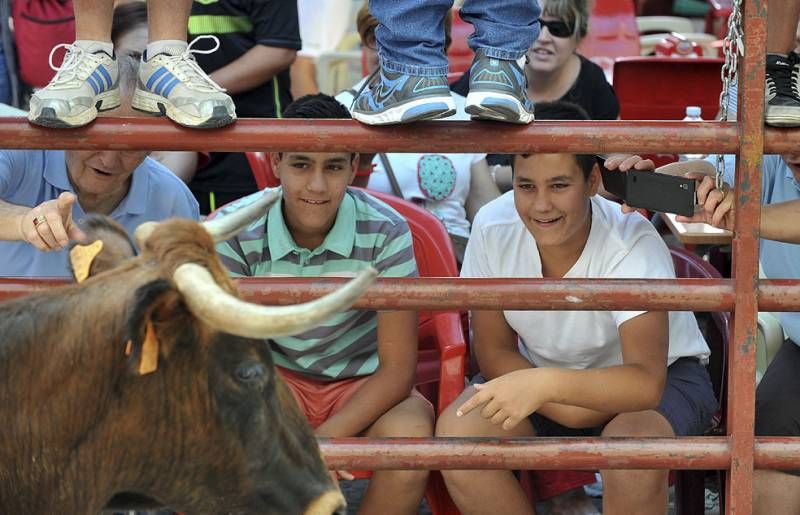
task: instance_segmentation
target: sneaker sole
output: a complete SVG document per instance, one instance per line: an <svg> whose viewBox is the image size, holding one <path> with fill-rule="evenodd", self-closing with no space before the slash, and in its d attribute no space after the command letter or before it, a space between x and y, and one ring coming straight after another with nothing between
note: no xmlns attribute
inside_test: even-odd
<svg viewBox="0 0 800 515"><path fill-rule="evenodd" d="M449 96L441 96L439 97L431 97L414 100L381 112L368 114L356 111L352 111L353 118L366 125L382 125L408 123L416 121L431 120L452 116L456 111L453 99Z"/></svg>
<svg viewBox="0 0 800 515"><path fill-rule="evenodd" d="M527 124L534 121L534 115L526 110L518 99L511 95L493 92L469 92L465 104L465 111L471 115L472 119L479 120L499 121L520 124Z"/></svg>
<svg viewBox="0 0 800 515"><path fill-rule="evenodd" d="M32 112L28 112L28 119L30 123L47 128L61 129L65 129L81 127L87 125L96 119L98 112L113 109L120 105L121 101L118 88L97 95L95 105L74 116L58 117L54 109L50 107L42 107L38 115L34 116Z"/></svg>
<svg viewBox="0 0 800 515"><path fill-rule="evenodd" d="M765 110L765 122L767 125L779 127L796 127L800 126L800 107L767 107Z"/></svg>
<svg viewBox="0 0 800 515"><path fill-rule="evenodd" d="M167 117L182 126L191 128L202 129L210 129L223 127L229 125L237 119L235 115L231 115L224 106L218 106L214 108L211 116L207 118L203 118L190 115L177 108L167 98L137 88L134 94L131 104L133 109L148 113Z"/></svg>

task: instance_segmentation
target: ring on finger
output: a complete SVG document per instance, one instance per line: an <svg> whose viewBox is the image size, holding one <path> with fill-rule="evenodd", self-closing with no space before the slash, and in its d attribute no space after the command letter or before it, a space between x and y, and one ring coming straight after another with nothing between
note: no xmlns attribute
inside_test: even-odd
<svg viewBox="0 0 800 515"><path fill-rule="evenodd" d="M43 215L38 215L33 219L33 223L34 227L38 227L41 224L46 223L46 217Z"/></svg>

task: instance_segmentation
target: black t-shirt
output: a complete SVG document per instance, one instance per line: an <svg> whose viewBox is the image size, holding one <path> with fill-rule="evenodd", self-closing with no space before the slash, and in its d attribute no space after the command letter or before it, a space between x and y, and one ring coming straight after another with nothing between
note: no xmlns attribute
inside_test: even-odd
<svg viewBox="0 0 800 515"><path fill-rule="evenodd" d="M592 120L616 120L620 111L618 100L612 86L607 81L601 67L582 56L578 55L580 59L580 70L578 76L569 91L559 100L574 103L584 108ZM451 85L450 89L455 92L464 96L468 95L469 81L469 70ZM497 164L510 165L510 158L506 155L490 154L487 158L488 164Z"/></svg>
<svg viewBox="0 0 800 515"><path fill-rule="evenodd" d="M256 45L261 44L267 46L300 50L301 43L296 2L287 0L219 0L212 3L193 1L189 23L189 40L200 35L212 34L220 40L220 46L214 53L194 55L203 70L209 74L239 58ZM197 172L190 186L194 192L221 192L246 194L257 190L255 181L243 155L236 156L226 153L212 153L208 165ZM256 88L232 96L239 118L251 117L264 118L280 117L282 110L292 101L288 68ZM213 41L201 41L195 46L200 49L213 49Z"/></svg>

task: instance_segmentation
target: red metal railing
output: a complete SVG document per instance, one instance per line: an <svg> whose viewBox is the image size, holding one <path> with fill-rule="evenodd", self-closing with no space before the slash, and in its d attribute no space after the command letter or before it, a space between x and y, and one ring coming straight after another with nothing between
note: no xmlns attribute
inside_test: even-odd
<svg viewBox="0 0 800 515"><path fill-rule="evenodd" d="M442 279L380 280L356 305L376 309L634 309L711 311L732 309L734 324L728 371L727 437L584 439L402 439L382 440L350 439L322 440L321 445L331 467L349 469L416 468L520 468L567 469L625 468L728 469L726 513L751 514L753 468L800 468L800 438L753 438L756 323L757 310L781 311L800 310L800 281L775 280L759 282L757 275L762 153L787 153L800 148L800 130L763 130L763 104L766 1L745 0L745 44L747 51L739 72L739 122L537 122L529 127L463 122L422 124L375 129L347 121L314 121L312 130L306 120L241 120L232 127L210 132L182 130L163 120L102 118L86 129L56 131L32 128L22 119L0 119L0 140L5 148L217 150L393 151L506 152L564 151L573 152L718 152L739 154L735 194L737 207L734 248L734 278L729 280L478 280ZM264 303L294 303L332 290L337 280L253 279L239 283L247 298ZM7 280L0 282L0 300L59 284L55 281Z"/></svg>

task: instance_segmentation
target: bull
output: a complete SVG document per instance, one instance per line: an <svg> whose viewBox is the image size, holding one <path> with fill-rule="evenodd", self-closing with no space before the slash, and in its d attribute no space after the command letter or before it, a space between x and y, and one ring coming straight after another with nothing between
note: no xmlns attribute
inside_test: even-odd
<svg viewBox="0 0 800 515"><path fill-rule="evenodd" d="M337 291L307 304L275 307L250 304L238 298L236 288L216 256L214 243L231 237L265 212L278 195L266 195L261 201L204 226L186 219L144 224L135 232L141 255L127 260L108 230L99 240L108 243L92 262L88 280L0 304L0 513L17 515L98 513L114 495L122 492L148 497L189 514L282 514L328 515L344 511L344 499L326 471L315 437L277 373L263 337L294 334L315 326L333 313L348 308L375 277L374 269L361 274Z"/></svg>

